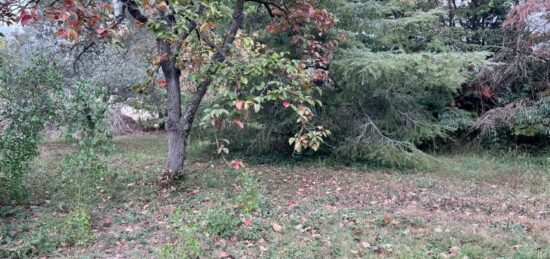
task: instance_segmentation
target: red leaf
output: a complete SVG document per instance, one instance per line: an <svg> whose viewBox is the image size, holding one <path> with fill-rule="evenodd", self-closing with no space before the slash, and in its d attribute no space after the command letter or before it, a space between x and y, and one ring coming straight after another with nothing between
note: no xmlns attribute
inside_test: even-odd
<svg viewBox="0 0 550 259"><path fill-rule="evenodd" d="M282 102L283 107L288 108L290 105L291 104L287 101L283 101L285 102Z"/></svg>
<svg viewBox="0 0 550 259"><path fill-rule="evenodd" d="M24 10L22 10L20 16L20 22L22 26L25 26L33 17L28 11Z"/></svg>
<svg viewBox="0 0 550 259"><path fill-rule="evenodd" d="M65 29L61 29L57 31L55 35L60 38L64 38L67 37L67 33Z"/></svg>
<svg viewBox="0 0 550 259"><path fill-rule="evenodd" d="M489 98L491 97L491 93L490 88L488 85L483 85L481 91L481 93L484 97Z"/></svg>
<svg viewBox="0 0 550 259"><path fill-rule="evenodd" d="M159 87L164 88L166 88L166 85L167 83L165 79L160 79L162 80L158 80L157 82L159 86Z"/></svg>
<svg viewBox="0 0 550 259"><path fill-rule="evenodd" d="M97 16L91 16L89 17L88 18L88 23L90 26L94 26L98 23L99 23L100 18Z"/></svg>
<svg viewBox="0 0 550 259"><path fill-rule="evenodd" d="M76 20L71 20L67 23L71 26L74 27L78 27L80 26L80 22Z"/></svg>
<svg viewBox="0 0 550 259"><path fill-rule="evenodd" d="M324 64L328 64L329 62L329 58L327 56L323 56L322 55L321 60Z"/></svg>
<svg viewBox="0 0 550 259"><path fill-rule="evenodd" d="M385 216L384 217L384 221L386 224L390 224L392 221L392 220L391 216L387 215Z"/></svg>
<svg viewBox="0 0 550 259"><path fill-rule="evenodd" d="M235 119L233 122L240 128L244 128L244 124L238 119Z"/></svg>
<svg viewBox="0 0 550 259"><path fill-rule="evenodd" d="M237 110L242 110L244 107L245 102L243 101L238 101L235 106L236 106Z"/></svg>
<svg viewBox="0 0 550 259"><path fill-rule="evenodd" d="M244 225L249 226L253 225L253 221L249 219L245 219L243 222Z"/></svg>
<svg viewBox="0 0 550 259"><path fill-rule="evenodd" d="M244 167L244 163L240 160L232 160L230 163L231 168L238 170L239 169Z"/></svg>
<svg viewBox="0 0 550 259"><path fill-rule="evenodd" d="M107 30L102 28L98 28L97 27L96 32L100 37L103 37L107 32ZM166 82L164 79L164 84L165 86ZM160 87L165 87L163 86L162 86Z"/></svg>

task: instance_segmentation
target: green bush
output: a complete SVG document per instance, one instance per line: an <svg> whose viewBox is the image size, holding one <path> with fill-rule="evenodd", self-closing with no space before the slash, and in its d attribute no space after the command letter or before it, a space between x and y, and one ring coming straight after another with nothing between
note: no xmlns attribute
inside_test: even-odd
<svg viewBox="0 0 550 259"><path fill-rule="evenodd" d="M104 163L103 158L111 153L113 148L111 140L112 138L107 116L107 111L109 107L107 91L104 87L91 85L87 82L77 82L74 88L66 90L65 94L67 102L65 104L65 135L76 147L75 151L66 156L62 171L62 176L67 188L65 191L69 195L71 200L78 202L91 196L101 188L101 183L108 172L108 166Z"/></svg>
<svg viewBox="0 0 550 259"><path fill-rule="evenodd" d="M54 96L60 81L60 75L55 67L40 60L35 61L32 65L25 67L17 66L2 58L0 62L0 181L0 203L11 202L21 202L25 197L24 178L30 169L29 164L33 158L38 155L38 145L41 140L41 132L44 128L45 123L51 119L54 113Z"/></svg>

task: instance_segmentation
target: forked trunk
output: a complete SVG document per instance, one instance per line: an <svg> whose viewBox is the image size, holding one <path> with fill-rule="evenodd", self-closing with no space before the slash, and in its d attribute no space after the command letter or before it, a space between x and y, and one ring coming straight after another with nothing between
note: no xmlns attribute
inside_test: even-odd
<svg viewBox="0 0 550 259"><path fill-rule="evenodd" d="M165 172L161 176L159 180L159 184L164 187L170 186L174 179L181 177L184 173L185 154L187 142L191 132L192 126L202 100L212 80L211 76L206 76L197 86L196 91L184 111L182 112L180 81L181 72L176 65L176 57L173 55L171 43L165 40L158 39L157 42L161 56L165 58L161 62L162 70L166 80L167 92L167 116L166 129L169 135L169 141L167 163ZM213 46L219 51L212 57L212 61L220 64L224 62L227 53L237 34L243 23L244 17L244 0L237 0L235 4L232 24L228 27L228 32L221 46ZM166 23L173 25L176 19L172 16L165 16ZM139 12L135 8L133 9L128 6L134 13ZM210 71L214 75L216 71ZM135 17L140 15L134 14ZM189 33L184 37L188 37Z"/></svg>

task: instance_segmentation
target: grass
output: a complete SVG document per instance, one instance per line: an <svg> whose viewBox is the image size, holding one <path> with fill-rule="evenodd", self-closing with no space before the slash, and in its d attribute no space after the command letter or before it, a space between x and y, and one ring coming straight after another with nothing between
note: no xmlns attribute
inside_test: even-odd
<svg viewBox="0 0 550 259"><path fill-rule="evenodd" d="M166 140L164 135L136 135L116 138L117 152L105 162L110 168L110 173L93 195L75 205L66 194L58 176L63 156L72 149L64 142L50 141L41 146L41 155L34 163L34 173L29 176L30 196L27 204L20 206L4 206L0 208L0 257L53 257L192 258L196 257L207 258L231 257L238 258L375 258L383 256L390 258L514 258L550 258L550 161L547 155L535 157L517 153L510 153L497 156L486 154L463 154L440 157L441 166L433 172L396 172L388 170L310 164L252 164L240 171L229 169L216 158L204 156L209 152L196 145L191 147L190 173L172 189L159 190L155 182L165 163Z"/></svg>

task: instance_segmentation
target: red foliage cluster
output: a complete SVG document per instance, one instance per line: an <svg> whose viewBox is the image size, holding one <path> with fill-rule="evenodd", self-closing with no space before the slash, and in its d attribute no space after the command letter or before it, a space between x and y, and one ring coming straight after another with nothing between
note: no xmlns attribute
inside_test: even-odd
<svg viewBox="0 0 550 259"><path fill-rule="evenodd" d="M285 31L289 30L293 32L292 43L298 45L304 52L304 57L301 65L301 69L314 68L313 81L319 83L328 81L328 65L333 50L335 46L335 42L331 39L330 34L334 27L334 17L326 10L317 8L307 1L303 1L291 7L286 12L276 9L272 10L275 16L271 23L267 24L267 28L270 32Z"/></svg>
<svg viewBox="0 0 550 259"><path fill-rule="evenodd" d="M56 36L74 41L78 40L80 34L87 32L92 36L103 37L110 33L113 37L121 33L114 30L121 29L113 16L111 6L107 3L101 3L95 6L85 6L80 1L66 0L55 1L49 4L45 7L37 7L37 1L30 0L23 5L17 5L13 2L7 2L0 5L0 21L10 25L14 21L18 22L23 26L29 25L29 22L37 22L41 17L52 23L59 26ZM14 10L18 10L17 18L12 18Z"/></svg>

